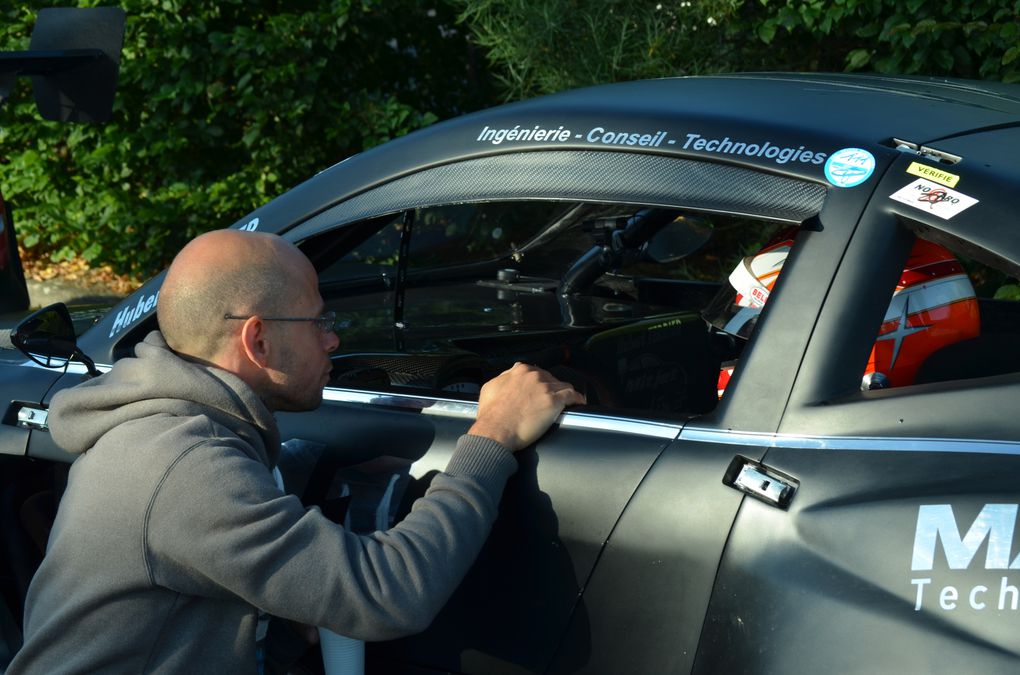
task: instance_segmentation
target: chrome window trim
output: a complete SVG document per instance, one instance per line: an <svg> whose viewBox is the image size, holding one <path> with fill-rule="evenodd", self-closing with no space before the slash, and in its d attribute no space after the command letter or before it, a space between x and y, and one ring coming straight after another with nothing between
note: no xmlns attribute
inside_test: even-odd
<svg viewBox="0 0 1020 675"><path fill-rule="evenodd" d="M773 448L858 451L927 452L1020 455L1020 440L964 439L902 437L812 436L716 429L608 416L589 413L568 411L560 415L557 421L561 427L605 431L666 439ZM323 396L325 401L411 408L425 414L464 419L475 418L478 404L473 402L422 396L334 388L326 387ZM67 373L85 375L86 371L84 364L73 362L67 365ZM101 372L107 372L112 366L105 364L95 364ZM42 368L29 360L23 366Z"/></svg>
<svg viewBox="0 0 1020 675"><path fill-rule="evenodd" d="M323 401L362 404L415 409L424 414L463 419L473 419L477 412L477 403L473 402L424 396L326 387L323 392ZM558 417L557 422L561 427L566 428L606 431L672 440L678 436L682 425L678 424L622 418L589 413L568 411ZM73 362L68 364L66 373L86 375L87 371L84 364ZM101 372L108 372L112 366L104 364L95 364ZM30 361L23 364L41 368Z"/></svg>
<svg viewBox="0 0 1020 675"><path fill-rule="evenodd" d="M818 436L732 431L687 426L682 431L679 440L752 446L770 448L841 450L848 451L931 452L987 454L1020 455L1020 441L981 439L924 438L910 437Z"/></svg>
<svg viewBox="0 0 1020 675"><path fill-rule="evenodd" d="M560 427L605 431L666 439L773 448L857 451L920 452L1020 455L1020 440L966 439L903 437L831 436L813 436L716 429L608 416L582 412L566 411L557 418ZM354 403L416 409L425 414L464 419L475 418L478 403L473 402L422 396L334 388L328 387L324 389L324 400L345 403ZM73 362L68 364L66 373L86 375L85 365ZM98 371L107 372L112 367L107 364L96 364ZM42 368L29 360L23 366Z"/></svg>
<svg viewBox="0 0 1020 675"><path fill-rule="evenodd" d="M473 419L477 412L477 403L473 402L424 396L326 387L322 396L325 401L415 409L424 414L463 419ZM673 440L678 436L682 427L679 423L672 423L638 420L582 412L566 411L557 418L557 423L563 428L605 431Z"/></svg>

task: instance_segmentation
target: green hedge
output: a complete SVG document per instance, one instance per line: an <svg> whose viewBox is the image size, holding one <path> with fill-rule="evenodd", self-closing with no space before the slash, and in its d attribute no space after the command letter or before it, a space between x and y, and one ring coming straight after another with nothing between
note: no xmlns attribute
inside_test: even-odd
<svg viewBox="0 0 1020 675"><path fill-rule="evenodd" d="M58 259L79 256L143 278L161 267L188 238L225 225L338 160L433 121L492 104L497 97L516 99L594 83L682 74L763 70L862 70L1020 81L1020 3L904 0L671 0L336 0L321 2L310 0L125 0L127 31L113 121L102 127L40 122L26 82L0 114L0 187L14 206L22 243ZM26 49L36 11L50 0L30 8L0 7L0 48Z"/></svg>
<svg viewBox="0 0 1020 675"><path fill-rule="evenodd" d="M809 0L451 0L488 52L495 75L503 81L507 98L517 98L604 82L639 78L741 71L861 71L957 77L1020 82L1020 2L996 2L977 0Z"/></svg>
<svg viewBox="0 0 1020 675"><path fill-rule="evenodd" d="M429 123L485 104L487 79L464 35L456 30L451 8L408 0L368 1L124 0L127 26L113 120L104 126L58 124L39 120L27 81L0 114L0 187L15 209L19 236L24 246L60 259L80 255L91 262L111 264L117 271L145 277L163 266L186 240L200 232L228 225L250 210L345 157ZM38 6L0 9L0 45L4 50L26 49Z"/></svg>

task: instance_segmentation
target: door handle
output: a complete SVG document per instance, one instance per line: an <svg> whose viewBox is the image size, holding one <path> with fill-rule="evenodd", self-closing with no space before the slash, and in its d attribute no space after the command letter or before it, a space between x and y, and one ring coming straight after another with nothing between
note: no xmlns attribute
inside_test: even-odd
<svg viewBox="0 0 1020 675"><path fill-rule="evenodd" d="M41 407L36 404L30 404L14 401L11 404L3 418L3 422L24 429L48 431L48 411L45 407Z"/></svg>
<svg viewBox="0 0 1020 675"><path fill-rule="evenodd" d="M723 478L723 483L733 488L741 491L759 500L782 509L786 509L800 484L797 480L762 464L738 455L730 464Z"/></svg>

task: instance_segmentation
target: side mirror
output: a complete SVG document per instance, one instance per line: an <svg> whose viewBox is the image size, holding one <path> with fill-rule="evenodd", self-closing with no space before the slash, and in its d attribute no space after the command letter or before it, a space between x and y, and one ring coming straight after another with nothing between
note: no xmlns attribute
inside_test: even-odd
<svg viewBox="0 0 1020 675"><path fill-rule="evenodd" d="M708 220L702 217L690 214L684 214L666 225L656 232L648 242L643 251L645 257L657 263L673 263L691 255L699 250L711 239L713 232L711 224Z"/></svg>
<svg viewBox="0 0 1020 675"><path fill-rule="evenodd" d="M641 259L659 263L672 263L692 254L708 242L712 235L712 224L703 217L681 213L673 209L648 208L639 211L628 218L601 218L584 222L585 230L596 234L596 243L570 266L560 282L557 292L562 296L572 295L588 288L607 270Z"/></svg>
<svg viewBox="0 0 1020 675"><path fill-rule="evenodd" d="M75 358L84 363L90 376L96 376L100 374L96 369L93 361L78 349L73 323L67 307L61 302L41 309L30 315L17 325L10 336L11 342L32 361L46 368L64 368L70 360Z"/></svg>

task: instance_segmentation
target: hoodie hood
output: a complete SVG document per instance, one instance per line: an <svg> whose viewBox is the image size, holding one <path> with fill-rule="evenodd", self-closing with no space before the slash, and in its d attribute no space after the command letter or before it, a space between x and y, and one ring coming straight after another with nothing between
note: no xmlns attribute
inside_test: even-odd
<svg viewBox="0 0 1020 675"><path fill-rule="evenodd" d="M81 454L92 448L103 435L123 423L155 415L189 417L204 415L234 432L253 447L261 460L269 467L275 466L279 453L279 433L273 415L249 386L235 375L219 368L183 358L171 350L159 332L154 331L135 347L136 357L120 359L109 372L74 387L58 392L52 399L49 416L49 427L55 442L67 452Z"/></svg>

